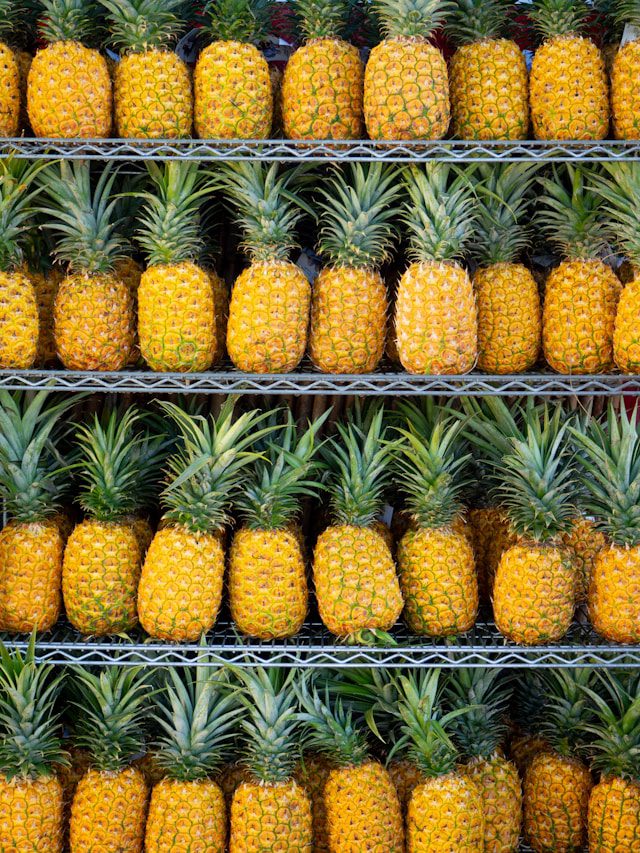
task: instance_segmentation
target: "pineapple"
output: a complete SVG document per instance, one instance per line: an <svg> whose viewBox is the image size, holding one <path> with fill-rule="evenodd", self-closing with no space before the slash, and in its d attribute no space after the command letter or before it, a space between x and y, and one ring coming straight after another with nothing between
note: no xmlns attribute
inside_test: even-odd
<svg viewBox="0 0 640 853"><path fill-rule="evenodd" d="M330 263L318 275L313 286L309 343L309 353L314 365L324 372L353 374L370 373L378 366L384 350L388 307L387 288L377 268L388 258L391 245L398 235L391 220L399 213L397 201L400 188L397 171L385 167L380 163L364 164L354 163L347 176L337 170L326 190L321 190L321 224L318 249Z"/></svg>
<svg viewBox="0 0 640 853"><path fill-rule="evenodd" d="M268 63L256 45L267 38L272 8L272 0L210 0L205 6L204 30L211 42L201 52L196 63L194 80L195 100L195 127L199 138L229 139L261 139L270 137L273 116L273 92Z"/></svg>
<svg viewBox="0 0 640 853"><path fill-rule="evenodd" d="M90 752L92 765L79 781L72 802L70 824L70 853L84 853L88 851L117 851L121 853L142 853L143 848L148 795L148 788L141 771L130 763L136 753L142 750L145 739L144 721L149 711L148 702L150 687L140 668L111 666L103 669L96 675L81 667L75 668L73 678L74 738L76 745Z"/></svg>
<svg viewBox="0 0 640 853"><path fill-rule="evenodd" d="M404 174L410 199L403 218L408 228L412 262L401 278L398 287L395 318L398 353L403 367L412 374L461 374L473 369L477 356L477 313L472 284L468 273L457 261L466 243L473 235L475 212L471 197L472 191L467 176L447 164L430 162L423 167L409 167Z"/></svg>
<svg viewBox="0 0 640 853"><path fill-rule="evenodd" d="M327 486L330 496L332 523L318 536L313 557L313 576L320 618L332 633L348 641L367 641L392 628L401 613L403 602L393 557L388 543L374 523L382 508L385 488L389 485L391 473L390 466L393 451L384 422L385 412L381 405L370 409L369 422L359 425L352 419L345 424L337 424L338 436L327 445L327 460L331 473Z"/></svg>
<svg viewBox="0 0 640 853"><path fill-rule="evenodd" d="M28 77L27 101L29 121L36 137L57 138L105 138L110 135L112 123L112 84L106 60L97 50L84 44L92 38L96 25L94 0L41 0L42 12L39 24L39 35L47 44L37 52L31 64Z"/></svg>
<svg viewBox="0 0 640 853"><path fill-rule="evenodd" d="M604 225L600 199L584 185L587 174L583 168L566 164L564 174L555 169L553 179L540 179L544 193L544 209L540 213L543 230L552 244L562 252L563 260L549 275L546 282L543 316L543 347L546 360L556 372L568 374L592 374L610 371L613 365L613 338L615 317L621 286L613 270L598 257L607 247L608 227Z"/></svg>
<svg viewBox="0 0 640 853"><path fill-rule="evenodd" d="M293 687L294 669L285 676L280 668L237 670L237 678L242 688L239 697L247 713L240 723L244 736L243 741L245 760L250 772L250 779L239 784L234 793L231 808L229 853L268 853L278 847L291 853L313 853L313 837L311 803L304 787L298 784L294 777L295 767L301 751L300 728L301 716L297 710L297 700Z"/></svg>
<svg viewBox="0 0 640 853"><path fill-rule="evenodd" d="M48 392L40 391L30 400L19 394L13 395L0 390L0 495L9 518L0 538L0 623L4 630L18 632L45 631L53 627L60 617L62 604L61 585L64 539L55 517L60 508L67 480L64 460L52 449L52 439L61 431L59 422L75 402L74 397L47 404Z"/></svg>
<svg viewBox="0 0 640 853"><path fill-rule="evenodd" d="M512 40L505 37L509 14L513 8L512 0L456 0L456 7L449 20L447 30L457 47L451 61L450 74L451 102L454 136L463 139L502 140L527 140L529 125L529 107L528 74L525 58L519 46Z"/></svg>
<svg viewBox="0 0 640 853"><path fill-rule="evenodd" d="M455 524L462 510L461 496L469 481L465 472L470 456L463 451L460 440L462 420L448 415L426 397L423 407L407 403L400 404L406 426L399 431L402 437L398 462L398 483L405 496L412 523L398 545L398 561L401 587L405 601L404 619L412 632L434 636L448 636L462 633L472 628L476 619L478 607L478 587L473 550L469 536Z"/></svg>
<svg viewBox="0 0 640 853"><path fill-rule="evenodd" d="M17 52L12 45L15 36L19 28L19 18L23 10L17 0L1 0L0 7L0 137L17 137L20 126L21 106L22 99L20 67Z"/></svg>
<svg viewBox="0 0 640 853"><path fill-rule="evenodd" d="M193 122L193 104L191 78L188 66L171 48L184 25L180 16L185 0L98 0L106 10L112 43L123 53L114 70L114 117L117 136L125 138L143 138L172 139L190 136Z"/></svg>
<svg viewBox="0 0 640 853"><path fill-rule="evenodd" d="M202 662L196 668L185 668L182 675L175 669L167 669L167 684L154 716L161 729L154 760L165 775L152 788L146 825L145 840L145 853L189 853L198 838L203 853L225 853L227 833L227 815L223 792L211 776L223 762L224 752L238 718L238 708L234 697L224 694L216 683L216 675Z"/></svg>
<svg viewBox="0 0 640 853"><path fill-rule="evenodd" d="M295 0L294 6L305 41L290 57L285 68L282 86L282 115L285 136L290 139L360 139L363 131L363 66L358 49L341 38L348 14L348 0Z"/></svg>
<svg viewBox="0 0 640 853"><path fill-rule="evenodd" d="M444 0L375 0L373 7L381 24L384 40L373 48L366 66L364 84L364 112L367 131L370 138L386 140L440 139L446 135L450 121L449 86L447 67L443 54L430 40L453 8L453 4Z"/></svg>
<svg viewBox="0 0 640 853"><path fill-rule="evenodd" d="M90 164L86 161L62 162L50 166L41 173L40 179L46 198L39 207L41 215L47 218L43 227L50 229L57 241L54 251L57 262L68 264L67 274L59 284L54 307L54 322L56 345L59 358L67 369L113 371L121 369L127 364L134 339L134 319L132 297L126 285L115 273L115 265L126 253L127 245L114 215L117 200L110 197L117 173L108 165L102 172L96 184L92 187Z"/></svg>
<svg viewBox="0 0 640 853"><path fill-rule="evenodd" d="M24 272L33 284L37 305L39 326L36 359L36 366L45 367L54 364L57 358L54 317L54 309L56 296L61 282L65 277L64 273L59 267L48 264L46 259L42 259L40 267L36 269L30 266L23 268Z"/></svg>
<svg viewBox="0 0 640 853"><path fill-rule="evenodd" d="M184 372L203 371L211 367L216 349L216 331L215 306L212 285L208 273L195 262L201 248L199 229L199 206L211 190L209 178L192 162L169 161L162 165L153 162L146 165L155 191L141 193L144 203L139 222L138 240L147 258L147 267L141 278L138 294L138 326L141 354L152 370Z"/></svg>
<svg viewBox="0 0 640 853"><path fill-rule="evenodd" d="M303 547L295 522L302 496L314 497L318 487L313 477L319 468L314 458L319 448L315 438L330 412L316 419L298 439L292 413L287 409L287 419L277 438L277 444L269 444L263 455L256 460L236 500L236 505L244 524L234 535L229 556L228 588L231 613L237 628L244 634L264 640L294 636L301 629L307 612L308 595Z"/></svg>
<svg viewBox="0 0 640 853"><path fill-rule="evenodd" d="M525 832L530 845L536 853L570 853L582 850L586 840L589 797L593 783L590 771L579 757L586 726L591 714L585 690L592 679L592 672L588 669L562 670L544 672L546 691L540 731L550 746L533 757L526 771L524 783L524 804Z"/></svg>
<svg viewBox="0 0 640 853"><path fill-rule="evenodd" d="M15 853L63 853L63 789L56 772L57 767L68 763L62 748L60 724L54 707L64 679L64 670L54 676L53 667L35 664L35 638L33 634L24 658L18 651L10 653L4 646L0 647L0 809L2 827L1 850Z"/></svg>
<svg viewBox="0 0 640 853"><path fill-rule="evenodd" d="M596 557L607 543L604 533L597 528L592 518L580 514L573 520L570 530L562 535L562 542L570 553L572 561L577 570L577 578L576 601L580 603L587 601L590 584Z"/></svg>
<svg viewBox="0 0 640 853"><path fill-rule="evenodd" d="M312 814L313 842L313 853L331 853L330 849L326 810L324 799L324 788L334 765L324 755L305 751L294 773L297 783L306 790L311 804Z"/></svg>
<svg viewBox="0 0 640 853"><path fill-rule="evenodd" d="M329 687L324 690L304 677L296 687L302 709L301 718L307 725L309 746L315 751L329 758L332 764L324 789L324 801L328 834L328 849L334 853L344 851L379 850L388 853L401 853L404 849L404 838L401 808L391 777L381 763L371 757L365 732L354 718L352 710L345 705L340 697L330 692Z"/></svg>
<svg viewBox="0 0 640 853"><path fill-rule="evenodd" d="M484 853L514 853L518 850L522 817L522 790L517 767L503 755L503 745L508 729L506 718L512 687L509 679L498 669L461 669L455 670L446 685L447 702L453 710L472 708L452 722L452 729L467 761L462 772L478 786L482 798L485 818L484 841Z"/></svg>
<svg viewBox="0 0 640 853"><path fill-rule="evenodd" d="M138 607L140 622L151 637L175 642L195 641L215 623L221 603L225 562L223 532L230 519L230 505L239 493L244 469L256 456L248 449L264 432L257 427L264 417L252 411L233 419L234 398L228 398L216 419L189 415L168 401L161 404L165 412L180 429L179 449L168 463L169 480L162 494L165 511L163 525L154 536L145 559L139 584Z"/></svg>
<svg viewBox="0 0 640 853"><path fill-rule="evenodd" d="M601 140L607 136L609 129L609 98L607 74L602 53L591 39L581 35L590 14L590 8L585 0L536 0L528 16L543 39L543 44L535 51L530 78L530 102L533 130L536 140Z"/></svg>
<svg viewBox="0 0 640 853"><path fill-rule="evenodd" d="M524 372L536 364L541 350L541 303L537 284L530 270L519 261L522 253L528 248L530 232L525 224L531 217L531 188L537 167L526 164L506 164L488 165L480 164L474 178L479 204L475 238L470 247L470 256L479 264L472 276L477 301L478 321L478 367L488 373L507 374Z"/></svg>
<svg viewBox="0 0 640 853"><path fill-rule="evenodd" d="M640 2L636 0L615 0L613 6L614 18L619 25L628 25L634 28L632 37L619 46L613 59L611 70L611 107L613 130L616 139L632 140L640 138L640 100L636 82L640 73L640 42L637 29L640 25Z"/></svg>
<svg viewBox="0 0 640 853"><path fill-rule="evenodd" d="M278 164L249 163L227 163L220 169L220 180L244 237L243 245L250 258L250 265L236 279L232 289L227 330L227 350L232 361L240 370L259 373L274 373L289 372L297 367L306 349L311 293L310 283L300 268L287 259L291 251L296 246L295 227L302 215L302 210L313 213L295 192L294 185L301 172L297 168L280 172Z"/></svg>

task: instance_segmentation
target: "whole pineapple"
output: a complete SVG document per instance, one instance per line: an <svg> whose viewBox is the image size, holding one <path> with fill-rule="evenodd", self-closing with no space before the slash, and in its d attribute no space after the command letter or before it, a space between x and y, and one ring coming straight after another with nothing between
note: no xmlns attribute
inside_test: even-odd
<svg viewBox="0 0 640 853"><path fill-rule="evenodd" d="M640 41L637 34L640 23L640 3L636 0L613 0L613 15L617 24L629 27L631 37L619 46L613 59L610 78L611 90L611 108L614 138L631 140L640 138L640 100L636 82L640 73Z"/></svg>
<svg viewBox="0 0 640 853"><path fill-rule="evenodd" d="M309 353L314 365L324 372L354 374L369 373L376 369L384 351L388 305L387 288L377 268L389 257L390 248L398 235L392 220L400 212L397 203L401 187L396 170L387 168L380 163L364 164L354 163L347 174L337 170L325 190L321 188L319 252L330 263L320 271L313 284L309 341Z"/></svg>
<svg viewBox="0 0 640 853"><path fill-rule="evenodd" d="M98 0L106 11L111 43L120 50L121 56L114 69L114 117L117 136L125 138L143 138L172 139L190 136L193 122L193 101L190 71L187 65L171 48L184 26L182 18L185 0Z"/></svg>
<svg viewBox="0 0 640 853"><path fill-rule="evenodd" d="M536 0L528 15L544 42L535 52L530 75L530 102L533 130L536 140L600 140L607 136L609 129L609 100L608 83L604 59L600 50L590 38L581 35L590 14L590 8L585 0Z"/></svg>
<svg viewBox="0 0 640 853"><path fill-rule="evenodd" d="M430 40L455 6L446 0L375 0L373 6L385 39L372 49L365 71L364 90L364 112L367 131L370 138L388 140L439 139L446 135L450 120L449 85L447 67L443 54Z"/></svg>
<svg viewBox="0 0 640 853"><path fill-rule="evenodd" d="M105 138L110 135L112 123L112 84L106 60L97 50L85 45L94 36L97 23L93 0L41 0L42 13L39 22L39 35L47 45L37 51L29 70L27 96L29 121L36 137L64 138Z"/></svg>
<svg viewBox="0 0 640 853"><path fill-rule="evenodd" d="M430 162L423 167L409 167L404 173L409 199L403 219L408 229L412 262L401 278L398 287L395 318L398 354L404 369L413 374L462 374L474 368L477 356L477 313L472 284L468 273L457 261L466 243L472 238L475 216L471 187L467 176L447 164Z"/></svg>
<svg viewBox="0 0 640 853"><path fill-rule="evenodd" d="M204 31L210 42L201 52L196 63L194 79L195 101L195 124L197 136L204 139L257 139L268 138L271 132L273 113L273 91L268 63L257 45L266 39L268 34L273 0L209 0L204 9Z"/></svg>
<svg viewBox="0 0 640 853"><path fill-rule="evenodd" d="M348 14L348 0L295 0L294 6L305 43L294 52L286 64L282 85L282 115L285 136L291 139L360 139L363 131L363 66L357 48L346 41L342 37Z"/></svg>
<svg viewBox="0 0 640 853"><path fill-rule="evenodd" d="M509 0L455 0L455 7L448 21L447 31L458 48L451 59L450 74L451 102L454 136L461 139L506 140L527 139L529 126L528 72L523 52L515 42L505 36L514 4Z"/></svg>
<svg viewBox="0 0 640 853"><path fill-rule="evenodd" d="M0 137L16 137L19 132L22 102L20 67L17 52L14 46L15 37L18 32L22 10L18 0L2 0L0 6Z"/></svg>

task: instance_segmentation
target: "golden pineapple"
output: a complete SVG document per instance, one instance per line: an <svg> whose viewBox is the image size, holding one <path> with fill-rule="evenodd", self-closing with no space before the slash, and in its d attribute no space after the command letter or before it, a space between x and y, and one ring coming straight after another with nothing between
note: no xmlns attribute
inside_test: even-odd
<svg viewBox="0 0 640 853"><path fill-rule="evenodd" d="M406 816L410 800L414 790L417 786L423 783L427 778L416 762L408 758L398 758L390 761L387 768L397 793L403 815L406 821Z"/></svg>
<svg viewBox="0 0 640 853"><path fill-rule="evenodd" d="M133 341L127 364L130 365L135 365L138 361L140 357L139 342L137 326L138 318L138 291L143 270L140 264L135 260L131 256L127 255L116 261L114 265L114 273L118 279L124 282L128 289L131 295L133 310L133 324L134 330Z"/></svg>
<svg viewBox="0 0 640 853"><path fill-rule="evenodd" d="M579 516L574 519L570 530L561 537L564 545L570 552L572 561L577 570L577 578L576 599L578 603L586 601L596 558L599 553L607 544L605 536L596 526L593 520L585 516Z"/></svg>
<svg viewBox="0 0 640 853"><path fill-rule="evenodd" d="M64 273L56 266L40 269L33 269L24 264L23 269L26 276L30 279L33 286L36 299L38 315L38 334L36 364L41 367L50 365L55 362L57 356L55 336L54 317L54 308L55 300L60 283L64 277Z"/></svg>
<svg viewBox="0 0 640 853"><path fill-rule="evenodd" d="M18 52L12 44L22 24L21 18L23 11L18 3L13 0L2 0L0 6L0 137L18 137L23 96L21 84L21 64L19 60Z"/></svg>
<svg viewBox="0 0 640 853"><path fill-rule="evenodd" d="M305 751L296 769L295 776L297 781L306 791L310 801L312 810L313 842L313 853L330 853L326 808L324 800L324 789L332 768L332 764L327 758L320 754Z"/></svg>
<svg viewBox="0 0 640 853"><path fill-rule="evenodd" d="M610 79L611 89L611 107L613 132L616 139L632 140L640 138L640 101L636 81L640 72L640 42L637 36L637 29L640 24L640 4L635 0L617 0L613 8L615 23L621 26L628 26L624 36L628 36L622 45L616 38L615 51L611 65Z"/></svg>

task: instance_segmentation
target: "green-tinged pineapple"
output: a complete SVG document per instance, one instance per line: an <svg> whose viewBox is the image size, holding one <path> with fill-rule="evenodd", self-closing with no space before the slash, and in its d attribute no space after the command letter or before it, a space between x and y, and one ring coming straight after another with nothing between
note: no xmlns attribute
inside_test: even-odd
<svg viewBox="0 0 640 853"><path fill-rule="evenodd" d="M638 27L640 27L640 3L636 0L612 0L612 15L618 27L626 27L625 42L618 46L611 65L611 110L614 136L618 139L640 139L640 98L636 82L640 73L640 41L638 37Z"/></svg>
<svg viewBox="0 0 640 853"><path fill-rule="evenodd" d="M234 535L229 557L228 587L231 613L237 627L244 634L262 639L286 638L295 635L303 625L309 604L303 543L296 524L302 498L317 496L318 491L316 454L319 448L316 435L328 417L329 411L313 421L299 438L292 414L287 410L285 422L249 471L235 503L244 524Z"/></svg>
<svg viewBox="0 0 640 853"><path fill-rule="evenodd" d="M64 540L57 518L68 483L68 473L63 460L52 444L62 433L60 421L76 401L72 397L52 404L47 391L38 392L31 400L20 393L13 395L0 390L0 495L9 518L0 537L0 624L4 630L15 632L45 631L53 627L61 614L62 604L61 584Z"/></svg>
<svg viewBox="0 0 640 853"><path fill-rule="evenodd" d="M393 449L385 422L385 410L380 404L369 410L368 419L359 424L352 418L344 424L337 424L338 436L327 445L326 458L331 472L327 484L330 496L332 522L319 536L314 550L313 575L320 616L327 628L337 636L354 641L365 641L393 627L402 611L403 602L393 557L389 545L375 523L383 505L385 489L390 483Z"/></svg>
<svg viewBox="0 0 640 853"><path fill-rule="evenodd" d="M404 619L412 632L434 636L448 636L465 632L474 625L478 607L478 585L473 551L469 534L458 524L462 511L462 495L469 482L467 468L470 458L461 441L462 420L449 415L429 398L425 398L424 404L402 403L401 408L404 422L397 466L399 487L405 496L412 523L400 541L398 551L400 582L405 602Z"/></svg>
<svg viewBox="0 0 640 853"><path fill-rule="evenodd" d="M196 64L194 78L195 104L195 125L197 136L206 139L267 139L271 133L273 114L273 93L269 67L266 59L257 45L267 39L274 0L209 0L204 9L203 29L209 43L200 53Z"/></svg>
<svg viewBox="0 0 640 853"><path fill-rule="evenodd" d="M363 131L363 65L357 48L342 38L348 14L348 0L295 0L294 6L298 19L299 27L305 43L297 49L289 59L285 68L282 86L282 113L285 136L291 139L360 139Z"/></svg>
<svg viewBox="0 0 640 853"><path fill-rule="evenodd" d="M231 809L229 853L269 853L276 845L292 853L313 853L313 837L311 803L305 788L294 779L295 769L301 754L300 715L297 708L297 698L293 688L294 670L286 674L279 668L267 668L237 670L236 677L242 686L239 698L246 710L246 716L239 722L244 734L244 759L250 771L250 778L239 785L234 792Z"/></svg>
<svg viewBox="0 0 640 853"><path fill-rule="evenodd" d="M223 534L229 522L232 501L239 495L245 467L256 459L250 447L264 432L257 427L266 417L253 411L233 418L234 399L229 397L217 417L191 416L172 403L162 402L163 409L179 429L178 451L168 462L168 481L160 499L164 509L163 523L151 542L143 565L138 594L138 611L141 624L151 637L176 642L195 641L215 623L221 603L225 565Z"/></svg>
<svg viewBox="0 0 640 853"><path fill-rule="evenodd" d="M537 167L529 164L480 164L473 177L478 199L478 217L473 241L469 247L471 257L479 264L472 276L477 301L478 321L478 367L488 373L509 374L526 371L536 364L541 350L541 303L538 286L531 272L520 260L529 245L531 234L529 225L532 205L532 187Z"/></svg>
<svg viewBox="0 0 640 853"><path fill-rule="evenodd" d="M609 100L608 83L604 59L600 50L591 39L583 35L591 10L586 0L535 0L528 14L535 28L543 38L543 44L535 51L530 76L530 102L533 131L536 139L549 140L601 140L609 134Z"/></svg>
<svg viewBox="0 0 640 853"><path fill-rule="evenodd" d="M171 48L186 24L181 18L185 5L184 0L98 0L106 10L111 43L120 50L121 56L114 69L114 117L117 136L125 138L143 138L172 139L191 136L193 117L193 101L190 71L186 63Z"/></svg>
<svg viewBox="0 0 640 853"><path fill-rule="evenodd" d="M561 263L551 271L546 281L543 315L543 347L546 360L555 371L567 374L591 374L609 371L613 365L613 337L617 306L621 290L620 282L612 269L599 258L607 248L610 228L604 221L601 199L587 186L585 169L567 164L562 171L556 169L552 178L539 179L544 193L539 216L543 232L562 255Z"/></svg>
<svg viewBox="0 0 640 853"><path fill-rule="evenodd" d="M398 232L391 220L399 214L398 197L401 187L396 170L387 168L382 163L352 164L349 174L336 170L326 189L321 189L319 251L328 262L314 281L312 297L309 354L316 367L325 372L354 374L371 372L376 369L384 351L388 306L387 289L378 269L387 258Z"/></svg>
<svg viewBox="0 0 640 853"><path fill-rule="evenodd" d="M300 268L289 260L290 253L297 245L295 228L304 211L314 213L301 199L296 186L302 173L299 169L281 170L278 164L252 163L228 163L219 171L219 179L225 191L230 208L243 235L243 247L250 260L249 266L236 278L232 289L227 330L227 350L235 366L244 371L262 373L288 372L296 368L305 353L311 298L311 287L307 278Z"/></svg>
<svg viewBox="0 0 640 853"><path fill-rule="evenodd" d="M55 770L68 761L62 748L61 728L55 706L64 676L64 670L54 676L53 666L36 664L34 658L35 637L32 638L25 655L17 651L11 652L0 645L0 809L2 830L1 849L16 853L63 853L63 789Z"/></svg>
<svg viewBox="0 0 640 853"><path fill-rule="evenodd" d="M448 705L454 710L472 708L452 721L452 730L466 760L462 770L479 787L485 818L484 841L484 853L514 853L518 850L522 818L522 788L517 768L514 763L506 758L503 750L508 730L507 715L512 692L512 680L496 669L456 669L446 684L446 697Z"/></svg>
<svg viewBox="0 0 640 853"><path fill-rule="evenodd" d="M411 264L402 276L398 285L395 320L398 353L404 369L413 374L463 374L474 368L477 357L477 312L473 288L468 272L457 262L473 233L475 213L471 186L467 175L446 164L428 163L423 167L410 167L404 172L409 198L403 218L409 234Z"/></svg>

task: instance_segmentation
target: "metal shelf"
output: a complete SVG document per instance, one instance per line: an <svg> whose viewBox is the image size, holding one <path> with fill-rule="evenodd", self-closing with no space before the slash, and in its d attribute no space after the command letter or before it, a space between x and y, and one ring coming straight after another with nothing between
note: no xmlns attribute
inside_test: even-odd
<svg viewBox="0 0 640 853"><path fill-rule="evenodd" d="M605 668L640 668L640 647L613 645L600 638L585 624L576 622L561 643L537 647L520 647L501 636L492 622L479 621L471 632L455 639L445 640L413 636L399 625L392 633L395 645L370 647L341 645L319 622L308 622L297 636L291 640L263 642L240 637L228 620L220 620L208 637L208 650L195 643L179 645L149 640L142 632L134 632L127 638L84 639L65 623L37 638L37 660L58 664L76 664L95 665L114 663L118 665L193 666L208 652L213 656L212 665L231 663L239 666L264 665L279 667L294 666L308 668L351 667L491 667L510 668L587 666ZM26 649L28 637L3 634L1 640L10 647Z"/></svg>
<svg viewBox="0 0 640 853"><path fill-rule="evenodd" d="M451 140L437 141L381 142L367 140L347 141L231 140L125 140L121 139L77 140L20 138L6 139L0 149L0 157L17 156L25 158L104 159L124 161L162 159L187 159L203 161L240 160L289 161L311 161L324 162L332 160L414 162L436 159L447 162L486 161L511 162L525 160L560 162L611 160L632 160L640 158L640 141L565 142L517 141L489 141L483 142Z"/></svg>
<svg viewBox="0 0 640 853"><path fill-rule="evenodd" d="M306 366L297 372L286 374L253 374L243 373L232 368L202 373L158 373L140 370L113 372L87 372L58 369L44 370L0 370L0 389L17 390L49 388L58 391L82 391L112 393L162 393L320 395L445 395L449 396L524 395L549 396L574 395L612 395L640 393L640 376L620 375L565 376L551 373L534 373L498 376L474 372L460 376L415 376L402 371L385 368L376 373L363 375L332 375L319 373Z"/></svg>

